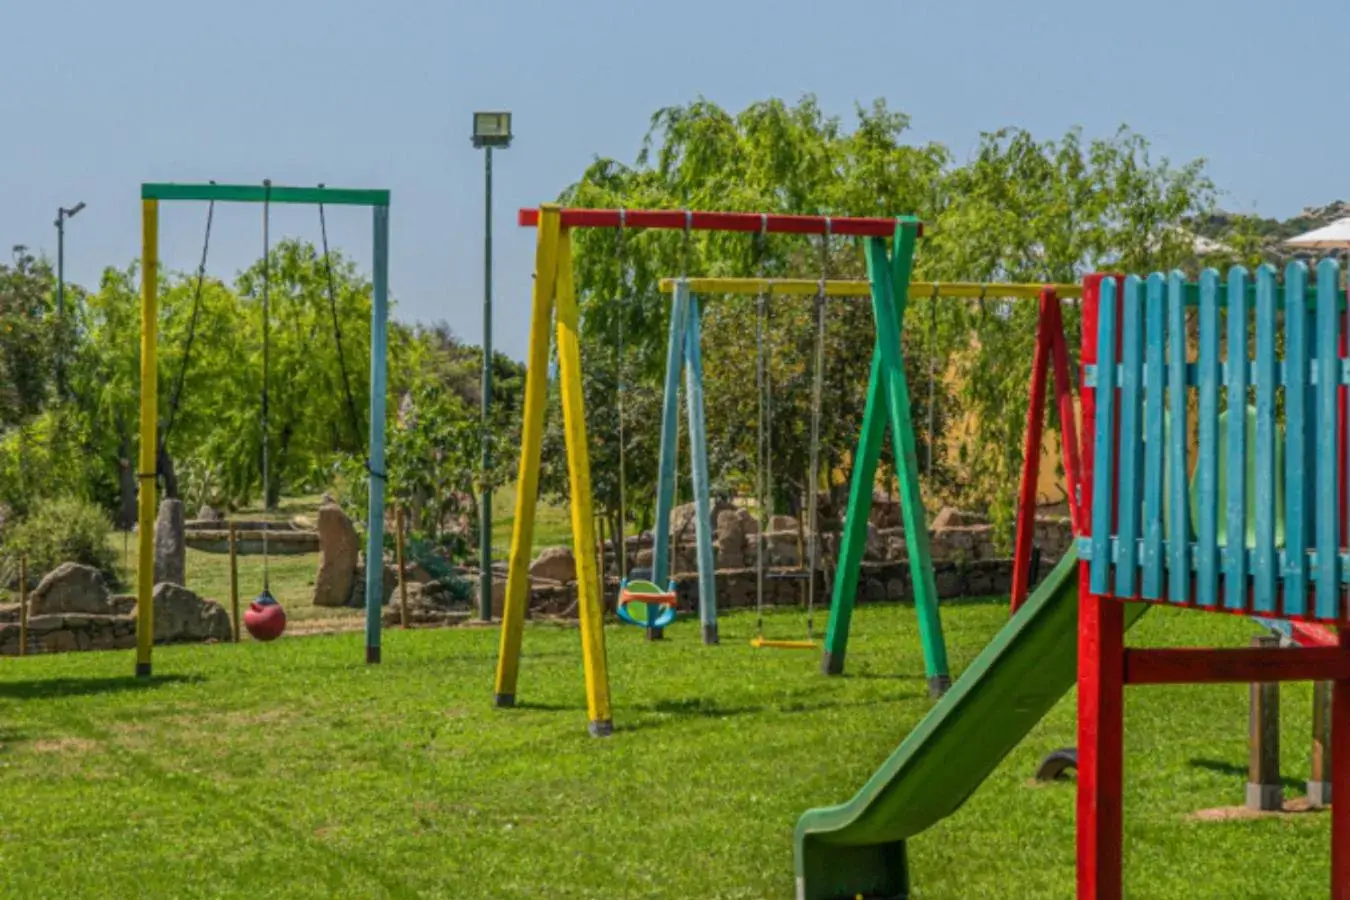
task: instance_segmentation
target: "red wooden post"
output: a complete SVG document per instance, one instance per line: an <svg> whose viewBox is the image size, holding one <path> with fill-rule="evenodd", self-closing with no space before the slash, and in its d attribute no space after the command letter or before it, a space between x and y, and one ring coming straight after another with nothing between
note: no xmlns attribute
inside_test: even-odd
<svg viewBox="0 0 1350 900"><path fill-rule="evenodd" d="M1332 851L1331 871L1333 900L1350 900L1350 803L1341 798L1350 797L1350 678L1336 679L1333 685L1332 714L1332 770L1331 774L1332 792ZM1341 653L1350 654L1350 627L1339 630L1338 646Z"/></svg>
<svg viewBox="0 0 1350 900"><path fill-rule="evenodd" d="M1123 607L1118 602L1091 594L1088 564L1080 567L1078 698L1077 891L1078 900L1118 900L1122 897L1123 675L1124 642ZM1084 280L1082 362L1084 366L1097 363L1097 306L1102 276L1093 274ZM1082 482L1084 520L1088 520L1093 501L1091 494L1093 453L1091 438L1085 437ZM1083 428L1085 436L1092 435L1095 418L1095 389L1082 388ZM1116 356L1108 349L1107 356L1113 362ZM1113 502L1111 496L1100 502Z"/></svg>
<svg viewBox="0 0 1350 900"><path fill-rule="evenodd" d="M1024 455L1020 482L1010 602L1010 613L1015 614L1024 601L1029 591L1036 508L1036 498L1039 476L1046 387L1046 373L1050 363L1052 343L1050 305L1057 302L1052 291L1046 290L1041 293L1030 381L1030 394L1024 438Z"/></svg>
<svg viewBox="0 0 1350 900"><path fill-rule="evenodd" d="M1082 472L1080 459L1078 430L1075 419L1074 399L1059 298L1055 297L1051 309L1052 317L1052 364L1055 381L1055 390L1060 416L1063 458L1072 529L1075 537L1087 529L1082 516Z"/></svg>

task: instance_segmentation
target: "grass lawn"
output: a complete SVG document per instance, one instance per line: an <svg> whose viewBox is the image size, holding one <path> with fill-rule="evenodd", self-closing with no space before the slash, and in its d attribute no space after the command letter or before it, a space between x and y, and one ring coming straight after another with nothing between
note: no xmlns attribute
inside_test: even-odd
<svg viewBox="0 0 1350 900"><path fill-rule="evenodd" d="M752 614L726 616L721 648L699 647L696 622L681 621L661 644L647 645L636 628L607 630L617 732L605 741L587 737L577 631L540 623L528 627L518 710L490 707L495 630L388 631L383 666L364 667L360 634L156 650L156 679L146 685L130 679L131 652L7 658L0 667L0 895L30 897L790 898L793 893L791 829L802 810L848 798L929 708L911 608L868 605L855 616L850 678L821 678L813 654L751 650ZM1241 803L1245 783L1247 691L1240 686L1134 688L1127 707L1126 894L1131 897L1302 898L1327 895L1329 819L1324 813L1250 821L1198 822L1194 810ZM1040 755L1074 740L1073 697L1062 702L955 816L910 843L918 898L1061 898L1073 895L1073 787L1031 786L1028 777ZM1242 619L1160 610L1137 626L1134 643L1244 644L1256 628ZM964 667L1007 617L1001 601L947 605L944 618L953 666ZM1307 776L1310 687L1286 687L1284 774L1293 789ZM799 634L801 615L785 612L769 617L774 634Z"/></svg>

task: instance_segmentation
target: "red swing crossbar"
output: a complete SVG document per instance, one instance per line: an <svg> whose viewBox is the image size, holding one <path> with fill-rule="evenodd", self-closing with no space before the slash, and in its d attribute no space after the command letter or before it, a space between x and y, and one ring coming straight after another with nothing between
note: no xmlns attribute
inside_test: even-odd
<svg viewBox="0 0 1350 900"><path fill-rule="evenodd" d="M870 217L836 217L734 212L719 212L680 210L638 210L563 208L561 212L561 225L566 228L631 228L812 235L836 235L889 237L895 234L896 218ZM537 227L540 211L535 208L519 209L518 224L522 227ZM920 237L923 226L918 223Z"/></svg>

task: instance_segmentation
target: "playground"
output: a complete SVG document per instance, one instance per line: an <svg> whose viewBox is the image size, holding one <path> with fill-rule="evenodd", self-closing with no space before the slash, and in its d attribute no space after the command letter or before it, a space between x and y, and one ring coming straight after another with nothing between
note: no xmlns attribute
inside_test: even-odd
<svg viewBox="0 0 1350 900"><path fill-rule="evenodd" d="M72 292L20 246L0 282L0 482L0 888L4 896L777 897L818 900L1002 897L1350 897L1350 733L1350 281L1336 251L1350 251L1350 219L1259 253L1175 239L1208 208L1201 168L1156 164L1126 132L1086 145L1092 183L1148 177L1094 207L1092 246L1028 231L1016 253L981 243L1001 230L959 204L1009 182L992 159L1064 160L1084 147L986 134L978 161L925 170L964 200L917 210L879 193L874 173L915 164L882 102L847 136L805 99L795 110L764 103L729 125L702 102L652 118L662 159L620 172L601 160L561 196L514 208L509 227L533 246L509 262L528 289L506 320L522 359L491 353L491 202L488 208L483 346L466 345L448 326L397 319L400 195L383 186L260 181L144 181L125 200L140 215L136 261ZM811 118L856 181L792 201L775 142ZM670 171L742 157L684 129L687 116L759 136L758 192L727 190L742 174ZM474 148L507 147L509 113L476 113ZM262 255L226 283L212 243ZM1108 232L1145 207L1154 238ZM361 249L350 259L329 238L342 232Z"/></svg>
<svg viewBox="0 0 1350 900"><path fill-rule="evenodd" d="M791 824L806 807L849 795L924 715L928 702L910 608L879 604L858 610L848 680L822 678L798 656L752 649L753 613L734 613L722 619L722 644L713 655L699 644L697 621L681 620L659 644L620 640L632 629L607 628L620 733L598 742L576 726L585 709L577 688L575 629L540 625L528 633L530 702L510 711L492 710L481 695L496 655L496 634L487 629L390 632L382 666L363 666L359 633L233 646L160 648L155 655L160 677L148 684L129 677L123 652L37 656L0 672L4 783L2 893L18 896L180 895L328 897L482 896L487 883L493 897L787 897L793 893ZM1263 898L1319 896L1327 884L1326 814L1205 821L1197 811L1242 806L1246 751L1246 686L1157 687L1131 695L1126 714L1127 893L1131 896L1233 897L1258 884ZM1035 785L1030 776L1045 750L1075 742L1073 696L1060 701L959 812L909 844L925 898L1003 897L1010 882L1028 899L1073 893L1073 782ZM1139 622L1134 642L1234 646L1247 642L1255 629L1242 619L1163 610ZM949 604L943 612L952 664L960 672L1006 621L1006 597ZM1308 773L1309 691L1292 684L1284 698L1285 794L1299 796ZM787 613L770 617L773 627L790 628ZM1174 862L1177 845L1200 850Z"/></svg>

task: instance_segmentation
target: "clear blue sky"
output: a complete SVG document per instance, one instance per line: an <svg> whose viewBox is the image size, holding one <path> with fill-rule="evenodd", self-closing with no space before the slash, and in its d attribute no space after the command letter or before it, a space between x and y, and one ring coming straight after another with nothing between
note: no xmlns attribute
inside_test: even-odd
<svg viewBox="0 0 1350 900"><path fill-rule="evenodd" d="M654 109L703 95L735 111L757 99L816 93L828 111L844 114L880 95L914 118L914 138L942 140L964 159L982 131L1015 124L1048 138L1077 125L1098 136L1125 122L1175 161L1205 156L1230 208L1286 217L1304 206L1347 196L1345 97L1350 4L1325 0L1299 4L1296 15L1257 1L1138 0L1127 4L950 0L694 0L660 4L642 0L309 0L237 0L210 3L158 0L12 0L0 12L0 123L0 253L20 242L55 256L55 208L84 199L89 208L68 226L68 275L90 285L105 264L124 265L138 253L139 182L206 180L387 187L393 191L391 282L402 320L442 318L475 343L481 334L482 157L467 141L473 109L509 108L515 112L516 144L497 156L497 347L519 357L525 349L533 236L514 226L514 209L556 196L597 153L631 160ZM258 208L234 207L218 213L210 268L226 278L258 256L261 239ZM162 257L171 268L192 269L199 253L204 206L174 205L162 215ZM331 215L331 241L369 266L369 214L344 209ZM273 214L276 233L319 238L315 211L288 207Z"/></svg>

